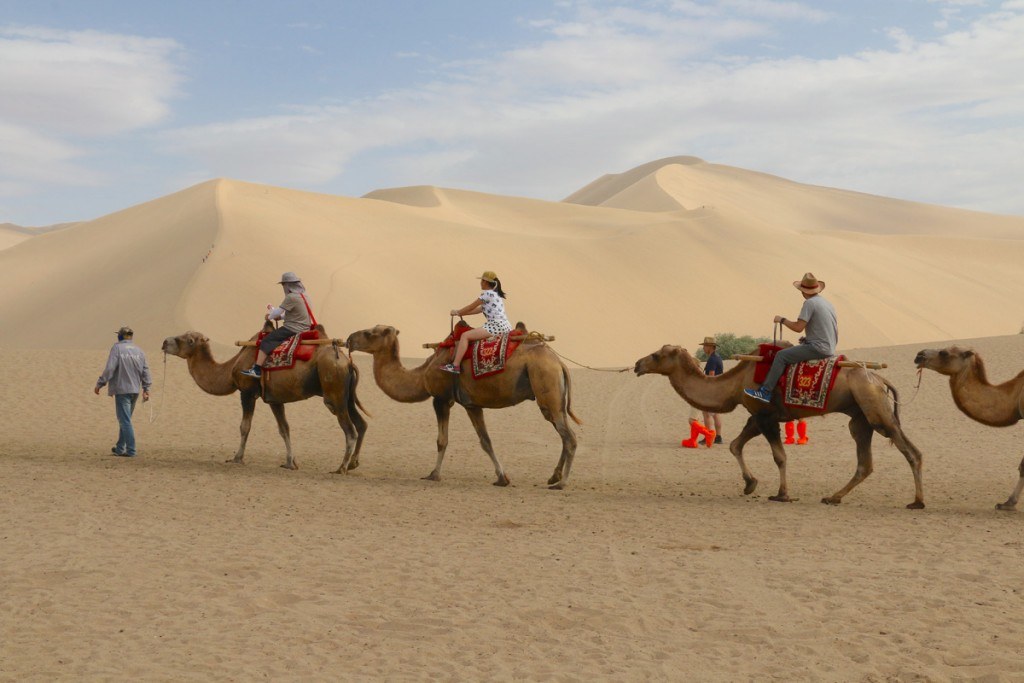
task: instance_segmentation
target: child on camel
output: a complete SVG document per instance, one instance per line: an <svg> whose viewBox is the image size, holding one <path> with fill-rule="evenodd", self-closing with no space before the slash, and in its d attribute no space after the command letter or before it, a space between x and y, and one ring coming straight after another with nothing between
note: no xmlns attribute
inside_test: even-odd
<svg viewBox="0 0 1024 683"><path fill-rule="evenodd" d="M441 366L441 370L455 374L461 374L460 366L471 342L510 332L513 328L509 322L505 311L504 300L507 294L502 290L500 281L495 272L486 270L480 277L481 292L478 298L460 309L451 309L450 316L463 316L484 313L486 320L482 327L468 330L460 336L453 361Z"/></svg>
<svg viewBox="0 0 1024 683"><path fill-rule="evenodd" d="M283 325L267 334L260 343L255 363L250 369L244 370L241 374L255 378L261 378L262 366L269 354L279 345L296 334L307 331L313 326L312 313L305 296L305 288L300 279L293 271L282 274L280 283L283 287L285 296L280 306L272 308L265 316L266 321L284 319Z"/></svg>

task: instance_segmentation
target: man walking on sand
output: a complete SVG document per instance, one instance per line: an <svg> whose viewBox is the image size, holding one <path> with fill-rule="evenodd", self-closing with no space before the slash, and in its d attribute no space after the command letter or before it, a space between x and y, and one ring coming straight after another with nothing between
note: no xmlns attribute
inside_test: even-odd
<svg viewBox="0 0 1024 683"><path fill-rule="evenodd" d="M137 451L132 416L140 391L144 402L149 400L149 389L152 383L150 372L144 353L133 342L133 330L125 325L117 331L118 343L111 348L106 365L95 386L94 393L98 396L103 385L108 387L108 395L113 396L115 400L115 409L119 426L119 435L117 443L111 450L113 456L136 457Z"/></svg>
<svg viewBox="0 0 1024 683"><path fill-rule="evenodd" d="M776 315L773 322L780 324L797 333L805 333L798 345L779 351L775 356L767 377L759 389L744 389L746 395L766 403L771 401L773 391L788 365L808 360L827 358L834 355L838 339L836 312L832 304L819 295L825 287L825 282L817 279L812 273L807 272L800 281L793 282L794 287L801 291L805 301L795 322Z"/></svg>

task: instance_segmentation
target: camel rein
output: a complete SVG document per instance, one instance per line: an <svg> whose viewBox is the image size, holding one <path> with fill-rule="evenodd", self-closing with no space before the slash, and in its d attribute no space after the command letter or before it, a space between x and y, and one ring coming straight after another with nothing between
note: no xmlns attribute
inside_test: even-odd
<svg viewBox="0 0 1024 683"><path fill-rule="evenodd" d="M163 358L163 368L160 392L159 407L151 403L150 408L149 423L151 424L155 422L161 412L165 394L167 366L167 353L164 351Z"/></svg>

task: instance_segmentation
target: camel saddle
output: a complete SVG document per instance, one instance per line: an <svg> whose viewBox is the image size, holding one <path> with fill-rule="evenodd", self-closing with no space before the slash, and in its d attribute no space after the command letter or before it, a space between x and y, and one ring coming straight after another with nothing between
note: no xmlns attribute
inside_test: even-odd
<svg viewBox="0 0 1024 683"><path fill-rule="evenodd" d="M297 361L310 361L319 346L300 344L305 340L315 340L320 338L319 329L312 329L294 335L280 344L268 355L263 367L263 372L292 368ZM257 338L257 350L260 342L266 335L267 331L261 331Z"/></svg>
<svg viewBox="0 0 1024 683"><path fill-rule="evenodd" d="M470 350L473 378L478 379L500 373L505 369L507 359L513 354L520 344L522 340L509 340L510 333L506 333L473 342ZM453 348L451 359L454 360L454 348L463 334L473 328L461 319L455 326L452 333L439 344L438 348Z"/></svg>
<svg viewBox="0 0 1024 683"><path fill-rule="evenodd" d="M821 359L811 360L788 365L785 372L779 380L777 388L782 391L784 405L788 407L825 411L830 394L840 370L839 361L845 360L845 356L840 355ZM755 365L754 382L760 384L765 380L775 356L783 347L770 344L760 344L758 352L764 359Z"/></svg>

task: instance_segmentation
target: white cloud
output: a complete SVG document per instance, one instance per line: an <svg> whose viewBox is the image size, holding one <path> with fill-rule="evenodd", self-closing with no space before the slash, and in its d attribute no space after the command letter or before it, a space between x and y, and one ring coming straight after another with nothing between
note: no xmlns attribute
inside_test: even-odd
<svg viewBox="0 0 1024 683"><path fill-rule="evenodd" d="M1019 177L1024 96L1019 87L1019 65L1024 62L1024 17L1004 10L986 15L965 29L924 43L901 31L890 32L896 46L821 61L797 57L770 60L722 55L718 47L736 39L771 32L770 24L707 17L707 13L754 8L777 17L804 7L795 3L726 1L713 5L676 2L667 13L585 5L569 22L544 22L545 41L507 52L490 61L446 65L448 78L342 107L308 107L296 114L242 120L169 132L166 145L228 175L281 184L358 184L342 178L355 157L368 164L375 153L408 165L422 174L394 173L391 178L558 199L600 174L681 152L818 183L947 204L987 201L992 210L1024 212L1024 203L985 190L986 177Z"/></svg>

